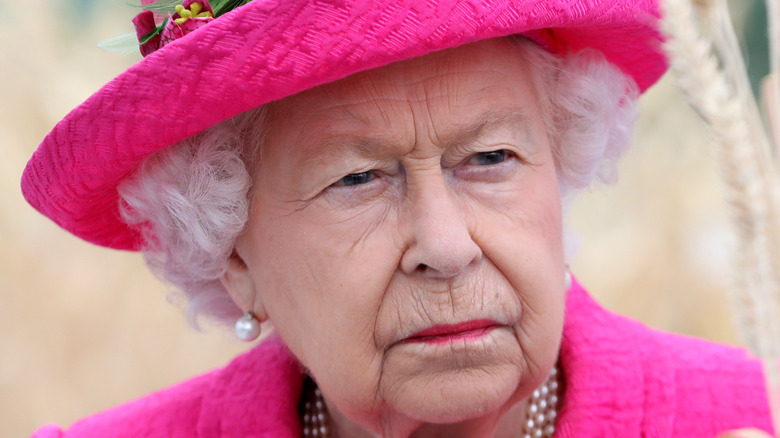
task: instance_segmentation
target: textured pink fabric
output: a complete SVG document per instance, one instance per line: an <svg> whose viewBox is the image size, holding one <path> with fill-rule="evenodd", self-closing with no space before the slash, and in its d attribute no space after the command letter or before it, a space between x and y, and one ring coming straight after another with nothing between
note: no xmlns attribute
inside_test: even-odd
<svg viewBox="0 0 780 438"><path fill-rule="evenodd" d="M651 330L640 324L601 309L575 281L569 292L563 342L560 356L566 383L563 407L557 422L556 438L714 438L720 431L750 426L772 432L761 366L742 350ZM296 361L278 339L272 339L237 359L225 368L78 422L65 433L55 426L46 426L35 433L34 438L85 438L90 437L113 438L184 438L299 437L301 432L296 409L301 390L302 373Z"/></svg>
<svg viewBox="0 0 780 438"><path fill-rule="evenodd" d="M483 39L514 34L527 34L554 52L594 47L635 79L643 91L657 80L666 69L655 24L659 11L655 0L254 0L153 53L111 81L57 124L33 155L22 177L22 191L30 204L70 232L92 243L120 249L139 249L140 235L120 220L116 187L146 156L242 112L301 91L364 70Z"/></svg>

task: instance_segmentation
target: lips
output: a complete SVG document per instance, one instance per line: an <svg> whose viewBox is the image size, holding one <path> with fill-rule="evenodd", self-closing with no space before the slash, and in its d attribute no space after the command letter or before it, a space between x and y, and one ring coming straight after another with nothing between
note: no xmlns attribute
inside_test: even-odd
<svg viewBox="0 0 780 438"><path fill-rule="evenodd" d="M404 343L444 344L456 341L471 340L481 338L499 326L497 322L490 320L473 320L460 323L436 325L411 335L399 342Z"/></svg>

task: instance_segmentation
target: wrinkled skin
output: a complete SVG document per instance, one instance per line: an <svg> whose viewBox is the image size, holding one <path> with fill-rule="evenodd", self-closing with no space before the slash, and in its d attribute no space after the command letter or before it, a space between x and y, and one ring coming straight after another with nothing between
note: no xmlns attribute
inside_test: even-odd
<svg viewBox="0 0 780 438"><path fill-rule="evenodd" d="M553 155L526 62L515 43L505 39L485 41L368 71L288 98L272 106L267 140L256 168L252 215L244 234L238 240L223 283L242 310L253 310L260 319L270 318L276 330L323 390L338 436L467 436L494 437L521 436L525 400L544 380L556 360L562 331L565 298L561 206ZM489 320L490 328L465 336L438 336L425 342L409 336L435 325Z"/></svg>

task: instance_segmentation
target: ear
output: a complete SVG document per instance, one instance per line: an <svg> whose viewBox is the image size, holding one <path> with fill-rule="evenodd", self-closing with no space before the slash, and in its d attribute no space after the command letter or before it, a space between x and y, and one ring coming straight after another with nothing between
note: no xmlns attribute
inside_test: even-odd
<svg viewBox="0 0 780 438"><path fill-rule="evenodd" d="M220 278L221 283L231 297L235 304L244 312L253 312L256 318L261 322L268 319L266 312L257 291L254 279L248 266L242 257L234 250L228 261L227 268Z"/></svg>

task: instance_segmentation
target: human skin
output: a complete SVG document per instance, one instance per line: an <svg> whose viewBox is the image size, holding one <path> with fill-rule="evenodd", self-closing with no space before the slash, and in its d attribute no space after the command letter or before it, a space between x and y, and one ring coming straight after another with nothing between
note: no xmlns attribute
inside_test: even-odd
<svg viewBox="0 0 780 438"><path fill-rule="evenodd" d="M565 296L561 209L555 162L527 65L516 42L504 39L481 42L368 71L290 97L270 106L267 138L255 168L251 217L221 280L239 307L269 321L323 391L337 437L383 436L394 437L449 436L500 437L521 436L526 399L544 380L557 359L562 330ZM483 329L422 338L411 336L430 327L468 322L488 325Z"/></svg>
<svg viewBox="0 0 780 438"><path fill-rule="evenodd" d="M718 438L772 438L771 435L759 430L750 428L748 429L744 429L734 430L718 436Z"/></svg>

